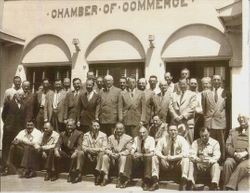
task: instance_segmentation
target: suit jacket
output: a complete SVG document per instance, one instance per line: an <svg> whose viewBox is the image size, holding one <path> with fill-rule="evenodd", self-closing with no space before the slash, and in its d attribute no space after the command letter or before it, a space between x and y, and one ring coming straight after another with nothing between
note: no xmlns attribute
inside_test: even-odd
<svg viewBox="0 0 250 193"><path fill-rule="evenodd" d="M66 120L70 118L76 120L77 118L77 108L79 101L79 100L81 93L82 92L78 91L80 93L76 96L74 96L75 92L75 90L68 92L66 95L64 102L64 120Z"/></svg>
<svg viewBox="0 0 250 193"><path fill-rule="evenodd" d="M175 123L174 122L176 121L174 121L177 116L183 115L184 117L185 118L181 121L186 125L194 125L194 115L196 104L197 104L196 99L196 94L193 92L189 90L186 90L181 101L180 102L181 97L181 93L175 92L177 93L173 93L171 99L169 107L169 109L171 116L171 122Z"/></svg>
<svg viewBox="0 0 250 193"><path fill-rule="evenodd" d="M162 120L163 121L166 123L170 122L169 121L168 118L169 106L171 98L171 92L169 91L168 90L162 98L162 93L160 93L154 96L153 98L154 114L154 115L158 115Z"/></svg>
<svg viewBox="0 0 250 193"><path fill-rule="evenodd" d="M43 91L39 91L35 94L35 98L34 111L34 117L36 117L38 113L41 106L41 103ZM53 92L52 90L47 90L49 91L45 94L51 95Z"/></svg>
<svg viewBox="0 0 250 193"><path fill-rule="evenodd" d="M153 97L155 96L155 92L150 89L146 89L144 92L145 94L146 112L145 119L147 123L151 123L150 122L154 113L153 112Z"/></svg>
<svg viewBox="0 0 250 193"><path fill-rule="evenodd" d="M4 132L12 132L17 134L20 131L25 128L25 112L23 103L21 103L20 109L18 106L15 100L13 99L9 100L11 101L6 101L3 108L2 115L2 119L4 124L3 128Z"/></svg>
<svg viewBox="0 0 250 193"><path fill-rule="evenodd" d="M109 91L108 93L106 89L104 89L99 93L101 97L100 104L99 121L100 119L101 124L114 124L117 122L118 118L118 101L120 94L121 90L119 88L112 86Z"/></svg>
<svg viewBox="0 0 250 193"><path fill-rule="evenodd" d="M52 116L53 108L54 92L50 92L46 94L46 98L44 112L44 119L48 119L46 120L51 121ZM63 90L62 90L59 92L60 94L58 98L58 102L57 106L58 112L58 120L61 124L64 120L64 103L66 95L66 92Z"/></svg>
<svg viewBox="0 0 250 193"><path fill-rule="evenodd" d="M60 149L68 154L72 154L80 145L81 147L82 141L82 132L79 131L75 129L70 136L66 131L63 131L60 135L58 140L55 146L56 149Z"/></svg>
<svg viewBox="0 0 250 193"><path fill-rule="evenodd" d="M144 92L137 89L135 89L135 92L133 98L131 97L129 91L121 93L120 97L119 98L119 121L125 122L124 123L125 125L130 126L138 126L140 122L140 121L145 122L146 120L146 107L145 96Z"/></svg>
<svg viewBox="0 0 250 193"><path fill-rule="evenodd" d="M28 94L24 97L23 102L24 107L25 121L26 121L30 120L34 118L34 114L35 102L35 95L31 93L26 93Z"/></svg>
<svg viewBox="0 0 250 193"><path fill-rule="evenodd" d="M94 91L94 93L89 102L87 98L87 93L81 93L78 101L77 110L77 118L76 116L77 121L80 121L81 125L88 126L90 126L92 121L98 118L99 113L100 109L100 95L98 94Z"/></svg>
<svg viewBox="0 0 250 193"><path fill-rule="evenodd" d="M204 115L205 123L205 127L206 127L214 129L225 129L226 127L226 93L224 89L223 89L220 96L219 94L218 96L218 100L216 104L214 97L214 94L212 90L207 90L202 92L202 107Z"/></svg>
<svg viewBox="0 0 250 193"><path fill-rule="evenodd" d="M124 134L120 137L119 142L117 139L114 134L108 137L108 145L106 151L112 152L115 153L126 152L128 154L130 152L133 142L133 138L130 136L126 134Z"/></svg>

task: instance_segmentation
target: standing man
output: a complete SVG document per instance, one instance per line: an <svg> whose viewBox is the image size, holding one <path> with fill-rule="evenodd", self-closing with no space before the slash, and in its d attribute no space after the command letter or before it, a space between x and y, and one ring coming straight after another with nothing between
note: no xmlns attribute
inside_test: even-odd
<svg viewBox="0 0 250 193"><path fill-rule="evenodd" d="M104 81L102 76L98 76L100 77L97 77L96 82L97 87L96 87L95 91L99 94L101 90L102 90L104 85Z"/></svg>
<svg viewBox="0 0 250 193"><path fill-rule="evenodd" d="M31 91L30 82L28 81L23 81L22 85L23 93L24 91L23 96L23 103L24 107L25 121L30 120L34 118L34 111L35 101L35 97L32 93Z"/></svg>
<svg viewBox="0 0 250 193"><path fill-rule="evenodd" d="M209 77L204 77L201 79L202 87L203 92L204 90L208 90L211 89L211 78Z"/></svg>
<svg viewBox="0 0 250 193"><path fill-rule="evenodd" d="M164 76L165 80L167 81L168 87L168 91L172 93L175 92L176 92L177 88L177 87L172 81L173 78L170 72L166 72Z"/></svg>
<svg viewBox="0 0 250 193"><path fill-rule="evenodd" d="M3 127L2 151L2 157L1 161L2 171L2 175L7 175L9 171L7 167L6 168L6 163L11 144L14 139L19 132L20 131L25 128L25 115L24 106L22 100L22 93L19 89L19 92L16 92L11 100L7 100L4 104L3 110L2 113L2 119L4 124Z"/></svg>
<svg viewBox="0 0 250 193"><path fill-rule="evenodd" d="M211 177L211 184L210 189L213 190L218 190L218 186L220 178L220 167L218 163L218 159L219 160L221 155L220 148L218 141L210 137L210 134L208 129L204 127L200 130L200 138L196 140L192 143L192 148L190 158L191 162L190 160L188 183L188 190L192 190L192 185L195 185L195 183L199 174L202 174L209 173Z"/></svg>
<svg viewBox="0 0 250 193"><path fill-rule="evenodd" d="M50 96L53 95L53 91L51 90L50 89L50 84L48 79L43 79L42 84L42 89L38 91L35 97L35 105L34 116L36 119L36 128L40 130L41 131L43 130L44 122L44 111L46 100L47 100L46 95Z"/></svg>
<svg viewBox="0 0 250 193"><path fill-rule="evenodd" d="M54 171L54 175L57 179L58 173L60 172L59 168L64 170L69 171L69 176L68 174L67 182L75 182L75 178L79 178L76 180L78 181L82 180L79 177L80 173L82 167L81 162L77 162L77 157L78 147L81 146L82 142L82 134L80 131L76 130L76 125L75 120L71 119L70 118L67 122L65 131L61 132L58 140L56 144L54 154L51 155L49 160L47 161L53 163L49 166L52 168L47 168L47 170Z"/></svg>
<svg viewBox="0 0 250 193"><path fill-rule="evenodd" d="M41 142L42 136L41 132L34 127L34 123L32 120L28 120L26 124L26 128L20 131L13 141L9 152L7 163L8 168L13 171L17 171L17 167L21 166L22 170L22 173L21 171L20 177L31 178L31 177L35 177L36 175L35 171L39 168L38 156L39 156L38 150L40 146ZM21 163L17 163L17 162L21 160Z"/></svg>
<svg viewBox="0 0 250 193"><path fill-rule="evenodd" d="M126 77L121 77L119 81L120 87L119 87L122 91L126 90L127 86L126 84L127 80Z"/></svg>
<svg viewBox="0 0 250 193"><path fill-rule="evenodd" d="M139 125L143 125L143 123L145 123L146 108L145 110L146 105L145 100L145 94L141 91L137 89L136 88L136 81L135 77L129 77L128 80L128 88L126 92L121 93L119 100L119 121L124 123L124 124L126 128L126 133L134 137L138 135L138 129Z"/></svg>
<svg viewBox="0 0 250 193"><path fill-rule="evenodd" d="M143 170L143 177L142 181L143 181L142 187L144 191L146 191L150 188L152 180L152 158L154 154L155 145L155 141L154 138L148 135L148 130L143 126L141 126L139 130L139 135L134 138L134 142L132 146L131 153L132 158L133 162L133 170L131 170L135 172L138 171ZM127 166L130 167L132 166Z"/></svg>
<svg viewBox="0 0 250 193"><path fill-rule="evenodd" d="M92 123L90 131L84 134L83 139L83 141L79 149L77 157L78 157L78 161L80 164L81 161L82 168L85 167L85 169L91 168L90 169L96 168L94 173L95 177L95 185L100 185L101 183L105 186L108 180L107 176L106 175L104 179L104 174L101 170L103 161L104 153L105 148L106 150L107 144L107 135L104 133L100 131L100 124L97 120L93 120Z"/></svg>
<svg viewBox="0 0 250 193"><path fill-rule="evenodd" d="M116 123L118 120L118 101L120 94L121 90L113 85L113 77L110 75L106 75L104 78L104 88L100 93L101 98L100 105L99 119L101 124L101 130L109 136L112 134Z"/></svg>
<svg viewBox="0 0 250 193"><path fill-rule="evenodd" d="M13 80L13 84L15 84L10 88L5 91L4 99L4 103L11 100L16 92L18 91L22 91L21 84L21 78L18 76L14 76Z"/></svg>
<svg viewBox="0 0 250 193"><path fill-rule="evenodd" d="M94 81L94 91L96 88L96 82L95 84L96 79L95 75L93 71L89 71L87 72L87 76L86 80L91 79ZM85 81L82 85L82 91L83 93L86 92L86 83Z"/></svg>
<svg viewBox="0 0 250 193"><path fill-rule="evenodd" d="M57 178L55 171L55 168L51 167L53 166L53 161L51 158L51 156L53 156L56 143L57 143L59 136L59 134L53 130L53 125L52 127L51 123L48 122L44 124L44 126L40 148L38 149L42 158L42 162L44 163L44 169L46 169L46 173L44 179L44 181L49 181L47 180L55 181Z"/></svg>
<svg viewBox="0 0 250 193"><path fill-rule="evenodd" d="M188 85L186 79L179 80L179 84L180 92L173 93L169 108L171 116L171 123L176 124L183 124L186 126L187 130L183 134L186 139L189 143L191 145L193 141L194 135L194 115L196 104L197 104L196 99L196 94L189 90L187 90Z"/></svg>
<svg viewBox="0 0 250 193"><path fill-rule="evenodd" d="M158 115L163 122L168 123L169 123L170 119L169 121L170 114L169 116L169 107L171 99L171 95L172 95L170 91L168 91L168 85L167 81L163 80L164 81L160 81L159 85L161 92L157 94L152 97L154 113L154 115Z"/></svg>
<svg viewBox="0 0 250 193"><path fill-rule="evenodd" d="M108 139L108 145L106 149L105 150L105 154L102 159L101 170L102 171L99 171L104 173L104 179L102 183L103 186L107 184L107 180L109 175L110 168L118 167L118 176L116 188L125 188L127 185L131 176L131 168L126 168L126 161L130 161L132 160L127 160L127 156L129 155L133 141L132 137L126 134L125 133L125 129L123 124L118 122L115 129L113 136L112 134ZM127 165L131 165L131 163L127 163Z"/></svg>
<svg viewBox="0 0 250 193"><path fill-rule="evenodd" d="M185 68L181 70L180 75L180 79L178 80L186 80L187 84L188 89L187 87L188 90L189 88L189 83L190 73L189 69ZM176 92L181 92L180 85L181 84L177 83L175 84L177 89Z"/></svg>
<svg viewBox="0 0 250 193"><path fill-rule="evenodd" d="M81 84L81 80L78 78L74 78L73 80L73 84L74 90L68 92L66 95L64 103L64 122L66 123L68 119L71 119L76 120L77 116L77 109L79 101L80 93Z"/></svg>
<svg viewBox="0 0 250 193"><path fill-rule="evenodd" d="M153 123L149 128L149 135L153 137L155 140L156 144L158 143L159 139L160 139L164 136L168 135L168 128L166 123L162 121L158 115L155 115L153 118Z"/></svg>
<svg viewBox="0 0 250 193"><path fill-rule="evenodd" d="M71 91L70 86L71 86L71 82L70 78L64 78L63 81L63 88L66 93L70 92Z"/></svg>
<svg viewBox="0 0 250 193"><path fill-rule="evenodd" d="M169 127L169 135L167 135L160 139L157 144L155 152L156 156L153 157L153 174L152 174L154 181L153 179L153 184L150 189L151 191L155 190L159 188L158 184L159 176L159 169L161 168L165 172L169 172L169 173L174 175L175 174L180 170L181 170L181 181L180 185L179 190L185 190L187 182L189 166L189 157L188 159L189 151L189 146L187 142L184 137L178 135L178 131L177 126L173 125L172 125L170 126Z"/></svg>
<svg viewBox="0 0 250 193"><path fill-rule="evenodd" d="M147 83L146 79L144 78L140 78L138 81L138 83L137 88L142 91L144 91L146 89Z"/></svg>
<svg viewBox="0 0 250 193"><path fill-rule="evenodd" d="M157 76L153 75L152 74L149 78L149 82L148 80L150 88L149 89L153 91L154 91L155 94L158 94L160 92L159 88L157 88L158 79Z"/></svg>
<svg viewBox="0 0 250 193"><path fill-rule="evenodd" d="M78 127L80 127L80 130L84 133L88 132L89 131L93 120L99 119L98 118L98 117L100 109L100 95L98 94L93 90L94 86L94 82L92 79L88 79L86 82L86 91L85 93L81 93L78 103L77 108L77 116L76 118Z"/></svg>
<svg viewBox="0 0 250 193"><path fill-rule="evenodd" d="M227 98L225 90L221 87L222 81L221 76L219 75L214 75L213 78L213 89L211 90L207 90L202 93L202 106L204 114L205 122L205 127L206 127L210 130L210 134L212 138L216 139L220 144L221 152L221 159L224 160L225 158L225 141L226 119L226 108Z"/></svg>
<svg viewBox="0 0 250 193"><path fill-rule="evenodd" d="M44 122L51 122L55 130L55 131L59 132L63 131L65 127L64 124L64 101L66 96L66 92L62 89L62 82L60 79L56 79L54 85L54 92L51 93L47 93L45 102L44 115Z"/></svg>
<svg viewBox="0 0 250 193"><path fill-rule="evenodd" d="M225 188L227 190L237 190L238 186L238 184L243 178L244 177L248 175L249 171L249 166L250 162L249 157L249 126L248 122L249 120L250 119L245 116L241 115L238 116L238 121L240 125L240 126L236 128L231 130L226 142L226 152L229 156L226 160L224 164L223 171L223 176Z"/></svg>

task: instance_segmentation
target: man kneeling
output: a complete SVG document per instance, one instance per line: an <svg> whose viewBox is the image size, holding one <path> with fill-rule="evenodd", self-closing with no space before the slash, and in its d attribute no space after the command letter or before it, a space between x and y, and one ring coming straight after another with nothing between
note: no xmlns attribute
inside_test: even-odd
<svg viewBox="0 0 250 193"><path fill-rule="evenodd" d="M185 190L185 186L187 182L187 178L189 166L189 157L188 159L189 151L189 145L185 138L179 135L178 134L178 130L176 125L171 125L168 130L169 134L161 138L158 142L155 152L156 156L153 157L153 172L152 177L153 175L154 182L150 190L154 191L152 190L158 189L159 169L170 172L170 170L174 174L175 174L177 170L181 169L182 176L181 181L181 183L179 189L181 190Z"/></svg>

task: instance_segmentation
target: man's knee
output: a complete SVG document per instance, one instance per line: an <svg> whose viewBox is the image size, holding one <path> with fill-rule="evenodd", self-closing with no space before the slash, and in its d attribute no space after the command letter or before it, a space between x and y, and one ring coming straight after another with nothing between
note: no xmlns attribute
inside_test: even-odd
<svg viewBox="0 0 250 193"><path fill-rule="evenodd" d="M104 162L108 162L110 159L108 155L106 154L103 155L103 160Z"/></svg>

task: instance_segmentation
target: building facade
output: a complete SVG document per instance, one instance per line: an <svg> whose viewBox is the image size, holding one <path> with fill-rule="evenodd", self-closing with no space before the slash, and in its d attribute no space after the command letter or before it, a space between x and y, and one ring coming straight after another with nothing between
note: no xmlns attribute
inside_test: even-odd
<svg viewBox="0 0 250 193"><path fill-rule="evenodd" d="M230 124L234 127L237 123L236 118L239 112L249 114L249 100L250 96L249 79L249 35L247 31L248 27L249 1L245 0L74 0L70 1L62 0L27 1L23 0L16 1L4 1L3 11L1 17L3 29L22 35L21 44L2 44L1 49L5 54L5 58L1 59L1 106L2 108L4 90L12 85L12 79L14 75L19 75L23 80L27 79L32 82L34 91L38 88L43 78L47 77L52 81L56 78L71 77L69 78L79 77L85 82L87 70L93 70L97 76L109 74L114 76L116 85L120 76L127 76L133 74L138 78L143 76L147 78L151 75L155 75L162 79L165 71L171 71L177 81L179 77L179 72L185 66L191 71L191 77L201 78L215 74L219 74L223 77L224 85L232 93L230 115Z"/></svg>

